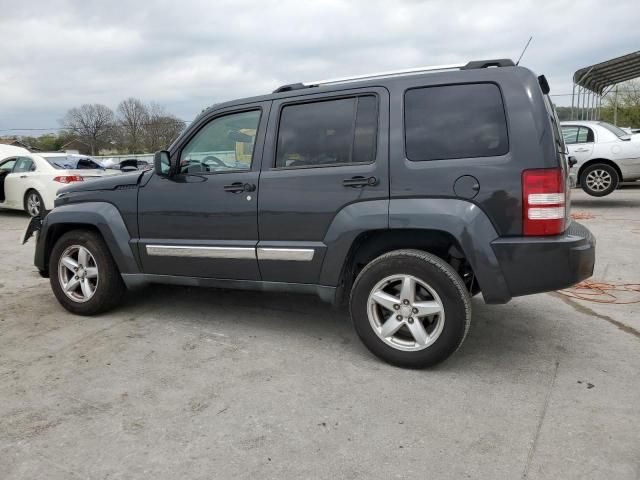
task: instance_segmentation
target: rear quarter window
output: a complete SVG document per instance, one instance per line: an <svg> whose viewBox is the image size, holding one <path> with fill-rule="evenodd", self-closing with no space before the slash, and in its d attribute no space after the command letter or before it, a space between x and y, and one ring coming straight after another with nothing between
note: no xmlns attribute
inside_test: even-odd
<svg viewBox="0 0 640 480"><path fill-rule="evenodd" d="M497 85L490 83L478 83L417 88L409 90L405 93L405 145L407 158L413 161L422 161L476 157L497 156L507 154L509 147L506 119L502 97Z"/></svg>

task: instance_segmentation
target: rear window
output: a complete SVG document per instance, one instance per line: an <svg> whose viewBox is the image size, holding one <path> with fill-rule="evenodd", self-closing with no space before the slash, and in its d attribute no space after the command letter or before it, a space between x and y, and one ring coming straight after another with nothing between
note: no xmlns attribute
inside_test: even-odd
<svg viewBox="0 0 640 480"><path fill-rule="evenodd" d="M629 135L628 133L618 127L613 125L606 122L599 122L599 125L608 130L620 138L628 137Z"/></svg>
<svg viewBox="0 0 640 480"><path fill-rule="evenodd" d="M489 83L428 87L409 90L405 95L405 138L407 158L414 161L422 161L471 157L482 157L503 155L508 152L508 140L506 120L502 98L497 85Z"/></svg>
<svg viewBox="0 0 640 480"><path fill-rule="evenodd" d="M87 157L61 156L48 157L44 156L48 163L57 169L102 169L103 167L92 159Z"/></svg>

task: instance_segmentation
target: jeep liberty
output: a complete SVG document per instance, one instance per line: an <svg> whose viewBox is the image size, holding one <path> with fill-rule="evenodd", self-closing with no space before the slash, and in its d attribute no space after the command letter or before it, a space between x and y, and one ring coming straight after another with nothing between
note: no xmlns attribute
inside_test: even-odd
<svg viewBox="0 0 640 480"><path fill-rule="evenodd" d="M31 223L30 230L38 230L34 263L43 277L49 277L54 295L67 310L78 315L95 315L117 306L126 288L148 283L314 293L332 304L348 304L355 330L369 350L389 363L417 369L445 360L461 346L471 324L471 297L479 293L487 304L502 304L517 296L566 288L592 275L595 258L595 239L588 230L570 218L568 159L546 79L508 60L492 60L287 85L268 95L222 103L205 110L167 150L155 153L154 169L78 183L60 189L53 211Z"/></svg>

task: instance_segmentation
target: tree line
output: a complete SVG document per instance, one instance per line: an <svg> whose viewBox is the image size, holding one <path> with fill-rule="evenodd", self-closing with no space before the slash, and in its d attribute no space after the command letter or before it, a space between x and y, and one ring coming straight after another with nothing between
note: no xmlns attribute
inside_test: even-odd
<svg viewBox="0 0 640 480"><path fill-rule="evenodd" d="M115 112L105 105L99 104L85 104L69 110L61 121L64 129L89 146L92 154L96 154L102 149L113 150L124 153L147 153L167 148L185 127L185 122L167 112L161 105L154 103L147 104L136 98L131 97L119 103Z"/></svg>
<svg viewBox="0 0 640 480"><path fill-rule="evenodd" d="M185 128L185 122L168 112L161 105L152 102L147 104L136 98L131 97L119 103L115 111L103 104L86 104L69 109L60 122L63 128L57 134L46 134L36 137L22 136L21 141L27 145L46 151L58 151L67 143L75 139L79 140L87 145L92 156L104 150L123 154L148 153L167 148Z"/></svg>

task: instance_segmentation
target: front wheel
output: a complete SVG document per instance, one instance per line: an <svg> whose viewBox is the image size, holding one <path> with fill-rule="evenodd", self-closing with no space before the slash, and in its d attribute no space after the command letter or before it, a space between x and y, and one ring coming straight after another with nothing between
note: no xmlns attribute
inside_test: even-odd
<svg viewBox="0 0 640 480"><path fill-rule="evenodd" d="M580 184L583 191L592 196L599 197L605 196L611 193L617 188L619 181L619 177L617 171L610 165L602 163L590 165L584 169L580 177Z"/></svg>
<svg viewBox="0 0 640 480"><path fill-rule="evenodd" d="M73 230L62 235L55 244L50 255L49 269L50 281L53 292L60 304L71 313L82 315L94 315L108 311L117 305L126 289L116 265L103 239L96 232L85 230Z"/></svg>
<svg viewBox="0 0 640 480"><path fill-rule="evenodd" d="M452 267L437 256L418 250L397 250L378 257L367 265L361 272L354 283L350 300L351 316L357 333L367 348L377 356L391 364L411 368L422 368L434 365L444 360L456 351L462 343L468 331L471 318L471 304L469 294L462 280Z"/></svg>

